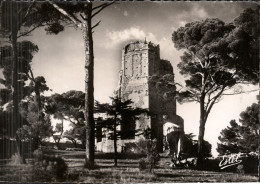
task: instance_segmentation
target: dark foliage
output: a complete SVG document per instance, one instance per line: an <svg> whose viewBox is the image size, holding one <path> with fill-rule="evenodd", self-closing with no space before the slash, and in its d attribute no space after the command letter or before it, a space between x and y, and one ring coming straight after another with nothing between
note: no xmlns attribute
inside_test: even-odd
<svg viewBox="0 0 260 184"><path fill-rule="evenodd" d="M156 139L150 140L152 139L140 139L136 144L141 153L145 154L146 156L146 158L145 159L141 159L139 163L139 167L141 170L146 168L149 169L149 172L153 172L152 171L156 166L158 163L160 159L159 151L158 150L157 145L157 141Z"/></svg>
<svg viewBox="0 0 260 184"><path fill-rule="evenodd" d="M37 51L38 53L38 46L29 41L23 41L17 43L18 65L18 69L17 71L18 75L17 82L18 80L19 92L19 99L21 99L30 94L31 90L29 86L25 86L25 81L28 80L28 75L30 75L30 69L33 56ZM13 64L12 47L10 46L1 46L0 49L1 50L0 55L0 66L3 70L3 74L4 78L0 79L0 83L4 85L6 89L1 89L1 96L5 103L6 103L12 99L12 93L11 88L13 84L12 78Z"/></svg>
<svg viewBox="0 0 260 184"><path fill-rule="evenodd" d="M247 107L245 111L241 112L239 121L239 125L235 120L231 120L230 122L230 126L226 126L228 127L224 129L219 133L221 134L218 139L219 139L220 143L218 143L217 151L222 155L226 154L243 152L242 153L258 152L259 146L259 129L258 131L259 125L259 104L255 103L248 107Z"/></svg>
<svg viewBox="0 0 260 184"><path fill-rule="evenodd" d="M192 134L185 134L183 140L183 149L181 150L180 155L181 159L189 158L193 157L197 157L198 151L198 141L193 139L194 135ZM211 152L212 148L212 146L208 141L204 140L203 141L203 146L202 151L203 157L210 157L212 156Z"/></svg>
<svg viewBox="0 0 260 184"><path fill-rule="evenodd" d="M258 61L259 53L258 44L259 44L257 32L259 32L259 7L255 10L251 9L247 9L237 18L231 23L225 23L218 19L209 19L188 23L184 26L173 32L172 37L172 41L177 49L183 49L184 51L181 61L178 65L181 74L186 77L185 86L185 90L179 92L178 102L190 102L194 101L200 103L200 124L198 140L198 152L198 164L202 163L203 159L202 152L202 144L205 132L205 124L214 104L218 103L225 92L226 91L232 89L236 84L247 83L256 84L259 82L258 78L259 66ZM240 93L235 91L234 90L234 94Z"/></svg>
<svg viewBox="0 0 260 184"><path fill-rule="evenodd" d="M41 150L36 150L34 153L35 160L34 167L35 167L34 171L36 175L35 176L35 180L38 181L47 181L49 182L54 180L58 181L62 181L66 179L65 177L66 177L68 171L68 167L64 160L60 157L44 155Z"/></svg>
<svg viewBox="0 0 260 184"><path fill-rule="evenodd" d="M98 117L96 120L96 128L98 127L105 128L110 139L114 140L115 160L115 167L117 164L117 143L116 143L119 137L122 138L134 138L135 136L135 120L138 119L138 116L147 112L148 111L140 108L133 108L132 106L133 102L131 100L127 100L123 101L122 99L117 96L118 97L110 97L112 101L111 105L106 103L102 104L96 101L95 108L95 112L101 113L105 113L107 116L106 118ZM121 126L121 130L117 130L117 126Z"/></svg>
<svg viewBox="0 0 260 184"><path fill-rule="evenodd" d="M139 168L141 171L147 169L148 168L148 164L146 160L146 159L143 158L139 160Z"/></svg>
<svg viewBox="0 0 260 184"><path fill-rule="evenodd" d="M54 94L49 97L46 98L47 105L46 109L46 113L54 115L54 118L59 119L60 119L62 123L64 119L71 123L72 129L68 130L63 133L60 130L59 132L61 136L68 139L69 140L77 147L77 142L80 141L82 145L83 149L85 147L86 133L85 120L84 113L85 99L85 95L83 92L79 91L72 90L61 94Z"/></svg>

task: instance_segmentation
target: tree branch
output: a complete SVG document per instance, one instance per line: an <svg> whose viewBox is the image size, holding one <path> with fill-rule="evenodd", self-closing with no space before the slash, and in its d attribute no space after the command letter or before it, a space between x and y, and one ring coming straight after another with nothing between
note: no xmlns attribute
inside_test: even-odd
<svg viewBox="0 0 260 184"><path fill-rule="evenodd" d="M205 68L202 63L200 59L198 58L194 52L191 52L195 61L195 63L197 59L199 64L200 64L201 68Z"/></svg>
<svg viewBox="0 0 260 184"><path fill-rule="evenodd" d="M87 21L87 18L85 17L80 13L80 17L85 21Z"/></svg>
<svg viewBox="0 0 260 184"><path fill-rule="evenodd" d="M81 21L74 16L70 14L62 8L57 5L57 4L52 1L48 1L54 8L70 20L74 23L76 27L82 28L83 26Z"/></svg>
<svg viewBox="0 0 260 184"><path fill-rule="evenodd" d="M105 3L102 4L100 5L92 8L92 11L97 10L95 9L101 8L106 4L108 3L103 4Z"/></svg>
<svg viewBox="0 0 260 184"><path fill-rule="evenodd" d="M197 72L193 74L190 75L199 75L203 76L203 73L199 72Z"/></svg>
<svg viewBox="0 0 260 184"><path fill-rule="evenodd" d="M31 68L29 65L29 69L31 76L32 77L28 77L35 83L35 79ZM29 76L29 75L28 74L28 76Z"/></svg>
<svg viewBox="0 0 260 184"><path fill-rule="evenodd" d="M76 126L76 123L69 118L70 117L66 118L64 117L65 120L69 121L74 125Z"/></svg>
<svg viewBox="0 0 260 184"><path fill-rule="evenodd" d="M32 8L35 3L35 0L32 0L34 1L30 4L31 1L27 3L25 3L26 5L29 4L29 5L27 8L26 6L27 10L24 16L23 17L22 21L20 22L18 22L19 27L20 27L25 23L28 16ZM21 15L23 11L25 8L25 7L23 7L18 11L17 15L18 13L18 17L22 17L22 15Z"/></svg>
<svg viewBox="0 0 260 184"><path fill-rule="evenodd" d="M221 90L216 96L212 98L213 100L210 104L208 108L209 109L205 109L206 113L205 111L205 119L204 117L205 123L211 110L217 99L220 97L224 90L226 86L224 84Z"/></svg>
<svg viewBox="0 0 260 184"><path fill-rule="evenodd" d="M24 19L26 19L29 14L29 12L30 12L32 8L35 3L35 0L33 0L32 5L31 3L27 10L26 14L24 15Z"/></svg>
<svg viewBox="0 0 260 184"><path fill-rule="evenodd" d="M93 12L94 9L98 9L99 8L99 10L98 10L90 17L92 18L99 13L104 9L109 6L115 3L114 1L110 3L105 3L92 9Z"/></svg>
<svg viewBox="0 0 260 184"><path fill-rule="evenodd" d="M101 21L100 21L97 23L92 27L91 26L91 30L92 30L99 25Z"/></svg>
<svg viewBox="0 0 260 184"><path fill-rule="evenodd" d="M37 25L31 29L22 33L21 33L16 37L19 38L25 36L27 36L33 31L37 28L44 25L40 24L38 25Z"/></svg>
<svg viewBox="0 0 260 184"><path fill-rule="evenodd" d="M256 89L256 90L242 91L242 92L227 94L221 94L224 95L236 95L240 94L253 92L258 91L260 91L260 89Z"/></svg>

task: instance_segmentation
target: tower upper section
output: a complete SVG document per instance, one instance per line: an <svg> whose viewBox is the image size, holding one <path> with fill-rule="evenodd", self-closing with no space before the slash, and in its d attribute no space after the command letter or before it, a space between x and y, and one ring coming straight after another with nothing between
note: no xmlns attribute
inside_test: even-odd
<svg viewBox="0 0 260 184"><path fill-rule="evenodd" d="M122 67L123 75L128 78L136 78L147 77L152 75L158 72L160 57L160 50L159 45L156 45L150 42L144 42L138 41L136 42L132 42L124 47L122 53Z"/></svg>
<svg viewBox="0 0 260 184"><path fill-rule="evenodd" d="M136 41L128 44L123 48L122 53L122 62L120 78L119 85L119 90L120 96L124 99L132 99L137 107L148 108L150 109L152 103L151 98L157 99L164 93L159 91L161 89L155 89L155 86L152 85L150 81L150 77L155 76L161 76L167 74L173 75L173 69L171 64L169 61L160 59L160 47L150 42L143 41ZM161 94L155 94L159 92Z"/></svg>

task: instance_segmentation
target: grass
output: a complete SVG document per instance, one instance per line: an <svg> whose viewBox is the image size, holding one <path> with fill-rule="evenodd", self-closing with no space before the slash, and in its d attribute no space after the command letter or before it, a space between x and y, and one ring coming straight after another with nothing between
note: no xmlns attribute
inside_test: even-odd
<svg viewBox="0 0 260 184"><path fill-rule="evenodd" d="M63 157L68 165L69 170L68 171L69 175L67 181L95 183L148 183L146 182L155 183L184 182L255 182L259 179L257 176L245 174L240 174L228 172L200 171L193 169L176 168L172 169L166 164L170 160L167 158L162 158L157 168L150 173L146 170L141 172L138 167L138 161L141 155L131 157L127 159L125 154L120 155L118 161L118 167L114 167L113 156L111 159L112 154L106 154L98 153L95 162L97 164L97 168L92 170L83 169L84 163L84 152L80 151L60 151L54 150L51 154L56 154ZM1 164L0 177L0 181L10 182L11 181L30 182L33 178L31 174L33 169L32 165L10 166L12 165Z"/></svg>
<svg viewBox="0 0 260 184"><path fill-rule="evenodd" d="M137 168L121 167L116 168L112 167L106 168L101 168L93 170L84 170L78 171L79 175L78 182L99 183L141 183L150 182L154 183L182 182L243 182L257 182L257 177L246 175L237 174L231 173L223 173L208 171L197 171L189 169L179 169L163 168L159 168L155 169L152 173L145 171L141 171Z"/></svg>
<svg viewBox="0 0 260 184"><path fill-rule="evenodd" d="M52 154L61 156L67 159L72 158L80 158L84 159L85 157L85 152L83 151L75 151L57 150L45 150L44 153L49 155ZM146 156L142 154L126 153L118 153L118 159L138 159L142 157L144 157ZM98 159L114 159L114 153L106 153L96 152L95 154L95 158Z"/></svg>
<svg viewBox="0 0 260 184"><path fill-rule="evenodd" d="M30 165L24 164L22 165L1 165L0 168L0 182L19 182L19 181L23 182L28 181L26 182L30 182L34 179L31 177L33 177L31 173L32 173L33 167Z"/></svg>

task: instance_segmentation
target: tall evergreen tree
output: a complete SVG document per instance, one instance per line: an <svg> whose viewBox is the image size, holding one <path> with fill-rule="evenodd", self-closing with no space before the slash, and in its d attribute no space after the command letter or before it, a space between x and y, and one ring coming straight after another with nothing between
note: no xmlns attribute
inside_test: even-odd
<svg viewBox="0 0 260 184"><path fill-rule="evenodd" d="M93 25L92 22L93 18L97 15L107 7L113 4L115 2L109 2L101 3L96 6L93 5L92 1L82 2L77 2L76 4L69 2L48 1L48 2L42 4L37 13L41 15L35 18L41 18L41 22L47 21L49 25L46 29L47 32L56 34L64 30L64 27L72 25L77 29L81 30L83 38L84 43L85 65L84 63L85 73L85 111L84 109L86 128L86 150L85 167L90 168L94 167L94 152L95 147L94 142L95 138L94 132L95 126L93 114L94 102L94 61L93 40L93 36L94 28L98 26L101 21L100 21Z"/></svg>
<svg viewBox="0 0 260 184"><path fill-rule="evenodd" d="M257 10L248 9L231 23L227 24L218 19L208 19L201 21L191 22L180 28L172 34L172 40L176 48L185 50L181 59L182 60L178 65L181 74L187 78L185 82L185 90L179 93L179 102L189 102L193 101L200 103L200 121L198 141L198 167L203 167L203 155L202 151L204 134L205 134L205 125L213 106L220 101L222 96L228 91L236 86L236 84L251 83L255 84L258 83L258 73L259 67L256 55L258 55L256 49L250 50L251 47L256 48L258 38L254 31L259 30L259 11ZM250 18L250 24L246 22L248 15ZM238 94L240 92L234 92L234 94ZM243 26L239 26L241 22Z"/></svg>
<svg viewBox="0 0 260 184"><path fill-rule="evenodd" d="M49 90L44 77L40 76L35 78L34 77L32 72L30 68L31 77L28 73L27 75L31 80L31 81L27 87L28 95L24 97L22 101L19 103L20 111L21 116L25 119L27 123L23 124L23 126L18 129L17 133L20 139L24 140L25 141L30 141L32 144L32 151L38 149L39 145L42 145L42 140L43 140L51 135L52 133L51 123L50 116L46 114L44 108L44 98L40 95Z"/></svg>
<svg viewBox="0 0 260 184"><path fill-rule="evenodd" d="M96 102L95 107L95 111L98 113L105 113L107 114L107 118L103 119L101 117L97 119L97 126L103 127L109 129L107 130L111 131L110 136L110 137L114 142L114 165L117 166L117 141L120 136L122 138L125 134L134 132L134 136L135 134L135 120L139 117L137 116L147 112L146 110L138 108L132 108L133 102L130 100L123 101L123 100L117 96L118 97L110 97L112 101L111 105L106 103L102 104L98 102ZM129 127L127 129L123 129L123 126ZM132 132L130 127L133 127Z"/></svg>
<svg viewBox="0 0 260 184"><path fill-rule="evenodd" d="M230 120L230 126L228 126L224 129L221 132L219 137L218 138L220 142L218 145L217 150L221 155L233 153L238 153L240 152L245 153L254 152L258 152L259 146L259 111L260 107L259 104L253 103L251 106L247 107L245 111L241 112L239 122L238 124L235 120Z"/></svg>
<svg viewBox="0 0 260 184"><path fill-rule="evenodd" d="M41 26L46 25L38 20L33 22L31 17L36 14L37 10L35 1L27 2L5 1L1 1L0 8L0 15L1 19L0 23L1 45L1 65L5 65L4 72L7 71L12 73L11 77L0 80L2 82L0 83L7 82L9 78L11 82L11 90L4 90L8 93L11 93L13 102L12 115L11 122L10 123L17 127L22 127L23 122L20 117L19 112L19 100L24 91L23 90L23 81L24 76L20 77L25 73L21 72L21 68L28 70L23 66L29 66L23 63L29 63L31 59L24 56L27 51L29 57L31 56L30 51L32 48L35 52L36 48L34 44L27 44L32 42L23 41L19 43L18 39L29 35L32 31ZM22 150L21 140L19 138L16 134L17 145L18 149L17 150L19 155ZM9 59L3 59L2 52L5 55L9 55ZM22 47L26 49L21 50L21 46L25 44L23 43L27 43L26 47ZM21 53L24 58L21 59ZM4 74L6 78L6 74L4 73Z"/></svg>

